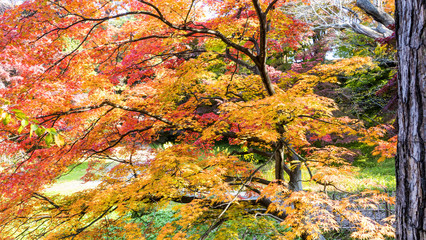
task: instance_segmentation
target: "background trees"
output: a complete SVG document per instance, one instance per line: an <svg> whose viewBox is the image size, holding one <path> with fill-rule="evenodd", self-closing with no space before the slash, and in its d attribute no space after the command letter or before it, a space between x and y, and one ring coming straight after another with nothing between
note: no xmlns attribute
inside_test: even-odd
<svg viewBox="0 0 426 240"><path fill-rule="evenodd" d="M337 29L350 29L356 33L364 35L374 39L381 39L391 37L394 31L395 21L391 15L394 10L394 1L380 0L342 0L336 1L332 0L328 1L309 0L309 6L301 5L302 10L294 13L300 18L304 18L314 24L316 30L332 28ZM310 14L309 17L303 15L307 13Z"/></svg>
<svg viewBox="0 0 426 240"><path fill-rule="evenodd" d="M0 14L2 14L8 9L11 7L11 4L10 4L6 2L0 2Z"/></svg>
<svg viewBox="0 0 426 240"><path fill-rule="evenodd" d="M343 116L333 100L318 93L319 84L338 83L337 76L349 77L355 73L365 73L374 66L370 59L359 57L322 65L321 54L307 51L302 61L310 62L288 71L272 67L282 52L295 53L310 42L313 33L306 23L282 11L286 6L283 1L112 1L28 1L2 16L2 63L20 66L19 76L1 94L10 101L1 120L13 115L13 108L27 113L4 125L2 152L11 155L25 152L20 158L2 163L0 216L4 236L43 238L79 238L100 237L114 228L114 235L130 238L140 238L140 224L130 217L178 202L176 218L160 230L159 238L205 238L218 227L222 236L241 236L241 229L263 225L262 232L276 238L319 237L321 232L338 229L337 219L345 219L354 225L353 237L382 238L393 233L389 222L375 222L354 209L384 202L392 203L393 198L377 191L368 191L359 196L348 195L338 200L330 199L326 192L330 188L341 190L354 180L354 169L348 160L357 154L341 145L353 141L360 141L379 146L378 150L389 153L392 144L387 141L385 126L367 130L362 122ZM85 179L102 181L97 188L67 196L50 196L43 193L44 187L66 172L68 167L87 160L91 165ZM170 148L148 150L151 159L140 152L164 135L175 142ZM266 180L260 169L273 162L273 177ZM215 147L222 142L237 146L235 150L216 152ZM257 166L244 158L258 155ZM304 192L302 182L311 182L309 190ZM289 54L286 61L296 63ZM207 15L206 8L214 10ZM207 223L207 229L200 228Z"/></svg>

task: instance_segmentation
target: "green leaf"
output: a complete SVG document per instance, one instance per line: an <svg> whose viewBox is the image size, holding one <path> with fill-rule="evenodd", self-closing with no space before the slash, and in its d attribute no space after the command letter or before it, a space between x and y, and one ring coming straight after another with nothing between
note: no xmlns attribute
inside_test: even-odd
<svg viewBox="0 0 426 240"><path fill-rule="evenodd" d="M29 123L30 122L26 119L22 119L21 122L21 126L25 128Z"/></svg>
<svg viewBox="0 0 426 240"><path fill-rule="evenodd" d="M2 121L5 126L6 125L11 121L11 115L7 113L6 114L4 118L2 118Z"/></svg>
<svg viewBox="0 0 426 240"><path fill-rule="evenodd" d="M38 136L40 137L41 136L45 133L45 128L41 127L40 127L36 129L35 132L37 135Z"/></svg>
<svg viewBox="0 0 426 240"><path fill-rule="evenodd" d="M57 135L58 134L56 130L57 129L51 128L45 130L50 134L55 135Z"/></svg>
<svg viewBox="0 0 426 240"><path fill-rule="evenodd" d="M24 119L21 120L21 125L18 129L18 133L21 133L25 127L29 124L28 120Z"/></svg>
<svg viewBox="0 0 426 240"><path fill-rule="evenodd" d="M15 113L23 113L23 111L19 109L12 109L11 111Z"/></svg>
<svg viewBox="0 0 426 240"><path fill-rule="evenodd" d="M18 109L12 109L11 112L12 110L15 114L15 116L16 118L21 120L22 119L28 119L27 115L20 110Z"/></svg>
<svg viewBox="0 0 426 240"><path fill-rule="evenodd" d="M50 134L50 133L45 136L45 141L46 145L50 146L54 141L54 139L53 134Z"/></svg>
<svg viewBox="0 0 426 240"><path fill-rule="evenodd" d="M31 124L30 129L30 137L32 137L33 132L37 131L39 129L38 125L34 124Z"/></svg>
<svg viewBox="0 0 426 240"><path fill-rule="evenodd" d="M10 103L10 101L4 98L0 98L0 102L1 100L5 105L9 105Z"/></svg>

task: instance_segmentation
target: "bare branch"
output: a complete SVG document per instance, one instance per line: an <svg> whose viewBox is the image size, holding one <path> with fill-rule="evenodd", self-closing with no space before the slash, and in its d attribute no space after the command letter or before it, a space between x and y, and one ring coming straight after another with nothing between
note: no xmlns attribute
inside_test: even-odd
<svg viewBox="0 0 426 240"><path fill-rule="evenodd" d="M355 5L364 11L375 20L385 26L387 26L395 24L395 20L388 14L382 10L375 7L370 1L371 0L357 0Z"/></svg>
<svg viewBox="0 0 426 240"><path fill-rule="evenodd" d="M101 108L105 106L112 106L110 107L121 109L126 111L137 112L142 114L148 116L165 123L171 126L176 126L174 123L166 119L161 116L153 114L143 109L139 108L135 108L121 105L113 103L108 100L106 100L101 103L97 105L95 105L83 107L71 109L67 111L61 112L52 113L52 114L38 116L37 119L40 119L52 117L61 116L79 113L90 111L92 110Z"/></svg>
<svg viewBox="0 0 426 240"><path fill-rule="evenodd" d="M58 209L61 207L59 206L50 199L47 197L38 193L34 193L34 195L33 193L34 197L36 197L40 199L42 199L46 201L57 209Z"/></svg>
<svg viewBox="0 0 426 240"><path fill-rule="evenodd" d="M107 214L114 211L117 207L112 207L112 206L108 208L101 214L96 218L90 222L90 223L83 227L77 229L75 233L74 234L66 235L60 238L63 239L71 237L75 237L76 236L82 232L86 229L88 228L101 219Z"/></svg>
<svg viewBox="0 0 426 240"><path fill-rule="evenodd" d="M239 183L243 182L247 180L247 178L238 177L230 176L225 176L225 182L239 182ZM272 182L265 179L254 177L252 177L251 180L253 182L262 183L260 184L268 185Z"/></svg>

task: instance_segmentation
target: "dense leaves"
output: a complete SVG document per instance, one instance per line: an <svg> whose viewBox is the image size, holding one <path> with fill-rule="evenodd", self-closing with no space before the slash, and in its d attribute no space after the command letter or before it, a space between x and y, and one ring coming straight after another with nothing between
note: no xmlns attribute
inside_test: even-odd
<svg viewBox="0 0 426 240"><path fill-rule="evenodd" d="M357 172L347 159L357 153L334 145L348 138L377 146L376 153L386 152L390 158L394 142L388 141L387 126L367 129L362 122L337 113L339 108L333 99L319 95L316 88L320 84L336 84L339 76L353 77L375 66L369 57L356 57L321 65L326 48L301 49L313 34L307 24L282 11L286 1L130 1L28 1L8 11L1 17L0 28L2 33L0 61L0 73L5 86L1 91L9 106L4 109L1 153L10 156L10 160L1 162L0 185L0 236L5 238L56 239L64 238L87 239L109 236L128 239L141 239L145 221L134 220L135 213L149 212L166 207L172 202L181 203L175 206L176 215L161 228L153 223L147 232L155 233L158 239L205 239L215 230L219 239L238 238L258 227L262 233L273 238L289 239L296 237L317 238L325 231L339 229L339 221L346 219L354 227L352 237L378 239L394 235L391 221L376 222L355 209L375 207L382 202L393 203L393 198L375 190L334 200L327 195L327 187L344 191ZM95 188L68 195L47 195L43 191L71 166L82 161L91 162L84 180L101 182ZM267 64L269 55L279 56L280 52L304 50L295 59L305 62L285 73ZM166 135L174 136L172 147L155 149L150 146ZM225 141L243 151L214 151L215 144ZM261 170L267 164L275 164L275 178L266 180ZM257 166L242 156L255 153L263 157L264 164ZM310 187L304 190L301 182L310 182ZM15 124L7 122L14 116Z"/></svg>

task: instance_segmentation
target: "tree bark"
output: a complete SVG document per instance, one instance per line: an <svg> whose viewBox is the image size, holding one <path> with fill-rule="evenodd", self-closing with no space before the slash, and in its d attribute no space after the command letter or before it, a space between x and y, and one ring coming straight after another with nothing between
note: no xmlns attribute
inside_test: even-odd
<svg viewBox="0 0 426 240"><path fill-rule="evenodd" d="M291 153L290 152L291 158L293 160L290 164L290 168L291 172L289 175L290 180L289 181L289 188L294 191L303 191L302 178L301 163L298 157Z"/></svg>
<svg viewBox="0 0 426 240"><path fill-rule="evenodd" d="M396 238L400 240L426 240L426 234L426 154L425 150L426 126L426 103L425 99L426 83L426 25L425 21L426 17L426 0L396 0L396 24L398 59L399 64L398 69L398 121L399 127L396 163L397 190L396 195L397 199L396 208Z"/></svg>

